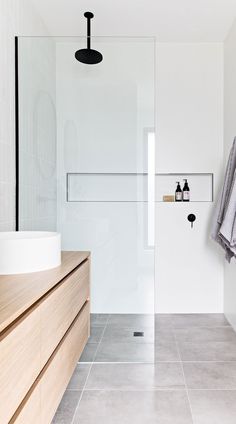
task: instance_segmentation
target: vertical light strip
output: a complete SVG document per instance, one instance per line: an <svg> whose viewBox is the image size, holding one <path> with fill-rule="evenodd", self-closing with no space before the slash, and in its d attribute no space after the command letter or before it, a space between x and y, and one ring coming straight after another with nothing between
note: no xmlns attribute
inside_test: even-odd
<svg viewBox="0 0 236 424"><path fill-rule="evenodd" d="M155 132L148 132L148 247L154 247L155 243Z"/></svg>

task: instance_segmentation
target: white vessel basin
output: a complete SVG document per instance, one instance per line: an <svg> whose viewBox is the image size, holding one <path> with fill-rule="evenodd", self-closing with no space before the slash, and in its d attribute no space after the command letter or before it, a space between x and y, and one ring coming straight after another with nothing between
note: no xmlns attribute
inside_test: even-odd
<svg viewBox="0 0 236 424"><path fill-rule="evenodd" d="M53 232L31 231L19 231L15 232L0 232L0 275L11 274L29 273L46 270L57 267L61 264L61 238L59 233Z"/></svg>

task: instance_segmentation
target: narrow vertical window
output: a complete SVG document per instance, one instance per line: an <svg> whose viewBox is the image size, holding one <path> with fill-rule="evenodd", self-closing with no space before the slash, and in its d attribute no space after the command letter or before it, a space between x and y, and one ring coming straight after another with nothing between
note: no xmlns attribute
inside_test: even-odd
<svg viewBox="0 0 236 424"><path fill-rule="evenodd" d="M148 247L154 247L155 243L155 134L153 131L149 131L148 134L148 140L147 138L148 144Z"/></svg>

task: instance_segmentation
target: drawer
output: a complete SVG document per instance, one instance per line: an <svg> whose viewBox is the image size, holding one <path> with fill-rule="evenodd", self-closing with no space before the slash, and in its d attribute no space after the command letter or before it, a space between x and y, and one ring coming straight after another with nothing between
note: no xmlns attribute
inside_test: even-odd
<svg viewBox="0 0 236 424"><path fill-rule="evenodd" d="M35 387L29 392L27 396L22 403L11 420L10 420L9 424L27 424L31 423L36 424L41 424L41 399L40 386L39 384Z"/></svg>
<svg viewBox="0 0 236 424"><path fill-rule="evenodd" d="M27 314L0 337L0 424L7 424L22 401L41 370L40 349L40 312L38 307L30 310Z"/></svg>
<svg viewBox="0 0 236 424"><path fill-rule="evenodd" d="M53 355L46 367L40 380L41 392L41 422L44 424L49 424L53 418L62 397L69 381L72 375L77 362L81 354L88 339L89 329L89 301L84 306L60 345Z"/></svg>
<svg viewBox="0 0 236 424"><path fill-rule="evenodd" d="M57 348L34 384L8 424L26 424L30 423L39 424L46 424L51 422L69 381L80 356L88 339L90 320L90 314L89 301L84 306L67 333Z"/></svg>
<svg viewBox="0 0 236 424"><path fill-rule="evenodd" d="M40 306L41 314L41 325L42 335L41 344L42 348L41 363L42 367L44 366L62 338L84 304L89 297L89 261L87 260L56 287L53 291L49 293Z"/></svg>

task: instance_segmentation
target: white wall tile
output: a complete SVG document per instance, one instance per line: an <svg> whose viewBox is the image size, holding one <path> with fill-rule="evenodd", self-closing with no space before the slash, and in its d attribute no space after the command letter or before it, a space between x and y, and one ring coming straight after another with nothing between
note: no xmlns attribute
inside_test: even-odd
<svg viewBox="0 0 236 424"><path fill-rule="evenodd" d="M22 34L33 35L38 34L42 35L48 33L43 23L41 18L34 9L30 0L0 0L0 49L1 53L0 58L0 197L1 201L0 206L0 230L14 230L15 226L15 81L14 77L15 67L14 63L15 57L15 45L14 36Z"/></svg>

